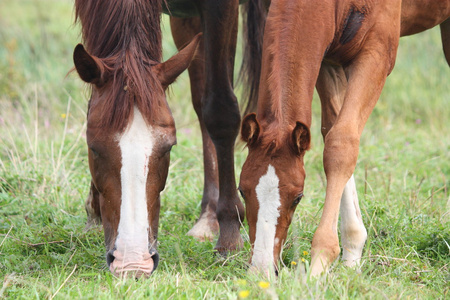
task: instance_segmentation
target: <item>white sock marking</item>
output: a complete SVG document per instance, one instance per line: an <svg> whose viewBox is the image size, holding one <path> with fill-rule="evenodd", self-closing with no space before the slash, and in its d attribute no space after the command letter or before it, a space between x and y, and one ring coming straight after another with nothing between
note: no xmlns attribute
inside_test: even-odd
<svg viewBox="0 0 450 300"><path fill-rule="evenodd" d="M341 222L340 226L343 251L342 259L346 265L351 266L358 265L360 261L364 245L367 238L367 232L361 219L361 214L358 202L358 198L355 183L354 176L352 175L345 187L341 200L340 215L341 213Z"/></svg>
<svg viewBox="0 0 450 300"><path fill-rule="evenodd" d="M148 171L148 162L151 155L154 144L154 137L151 128L147 126L139 110L135 106L134 111L134 116L131 124L126 130L123 135L119 137L119 144L121 151L122 159L121 178L122 200L120 211L120 219L116 244L117 251L123 255L126 261L139 259L144 254L148 254L148 234L149 226L147 204L146 186Z"/></svg>
<svg viewBox="0 0 450 300"><path fill-rule="evenodd" d="M273 166L269 164L267 173L261 177L255 190L259 204L258 214L256 228L256 235L252 260L252 265L265 270L273 268L273 254L275 239L276 227L280 213L279 208L281 204L278 185L279 183L279 179L276 174Z"/></svg>

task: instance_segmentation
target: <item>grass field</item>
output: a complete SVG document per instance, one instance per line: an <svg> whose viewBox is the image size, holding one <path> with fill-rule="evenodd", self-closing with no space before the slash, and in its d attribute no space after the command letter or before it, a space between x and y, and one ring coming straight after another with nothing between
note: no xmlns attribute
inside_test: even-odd
<svg viewBox="0 0 450 300"><path fill-rule="evenodd" d="M200 135L188 94L189 84L185 74L174 84L168 97L176 120L178 144L172 151L169 178L163 194L159 236L160 266L150 279L136 281L113 278L106 266L102 229L97 228L85 233L84 199L87 195L90 181L85 140L87 97L86 89L75 74L65 75L72 67L72 50L80 40L78 26L73 26L72 0L18 0L0 2L0 298L17 299L55 298L98 299L124 298L191 299L211 298L288 299L358 299L444 299L450 297L450 130L450 71L442 53L439 30L435 29L419 35L402 39L396 66L363 133L358 164L355 173L363 216L369 235L363 254L362 272L358 273L337 263L326 278L304 282L304 267L308 266L310 242L320 217L325 191L325 178L322 168L323 145L320 134L320 109L318 101L314 100L313 147L306 156L307 179L304 199L297 209L283 253L283 267L278 278L267 284L263 278L246 272L250 248L245 228L241 231L247 242L242 251L225 260L218 260L213 253L214 242L200 243L185 235L198 217L202 188L202 160ZM166 58L175 52L168 25L164 25L164 52ZM247 154L239 145L236 154L237 175Z"/></svg>

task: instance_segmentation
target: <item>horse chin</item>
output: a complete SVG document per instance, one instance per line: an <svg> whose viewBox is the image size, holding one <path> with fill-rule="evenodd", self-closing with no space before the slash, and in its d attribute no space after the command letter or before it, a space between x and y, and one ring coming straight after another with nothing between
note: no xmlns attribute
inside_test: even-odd
<svg viewBox="0 0 450 300"><path fill-rule="evenodd" d="M142 255L133 255L133 257L129 257L125 258L116 250L114 253L115 259L110 263L109 268L112 274L117 277L122 278L148 278L152 273L156 269L158 261L158 257L157 253L152 255L150 253L146 253Z"/></svg>

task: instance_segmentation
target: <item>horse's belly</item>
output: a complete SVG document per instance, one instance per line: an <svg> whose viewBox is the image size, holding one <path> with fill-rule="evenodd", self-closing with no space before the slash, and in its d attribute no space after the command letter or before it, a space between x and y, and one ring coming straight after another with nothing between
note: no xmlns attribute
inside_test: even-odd
<svg viewBox="0 0 450 300"><path fill-rule="evenodd" d="M198 6L195 5L195 1L191 0L167 0L167 6L165 1L163 1L163 11L164 13L174 17L184 18L188 18L192 17L199 16L199 11ZM240 5L241 4L245 3L249 0L239 0ZM215 0L208 0L211 1L217 1Z"/></svg>

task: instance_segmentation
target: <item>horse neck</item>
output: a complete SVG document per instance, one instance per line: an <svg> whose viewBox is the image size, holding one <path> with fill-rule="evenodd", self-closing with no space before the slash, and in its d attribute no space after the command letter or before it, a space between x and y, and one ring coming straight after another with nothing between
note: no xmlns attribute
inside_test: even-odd
<svg viewBox="0 0 450 300"><path fill-rule="evenodd" d="M322 59L328 45L332 39L333 32L329 38L330 31L326 24L314 21L315 15L319 11L323 13L323 9L318 10L318 5L304 5L297 1L272 1L266 24L263 47L262 71L257 112L261 123L270 125L274 123L283 128L294 126L297 120L310 127L311 123L311 103L315 85L319 72Z"/></svg>

